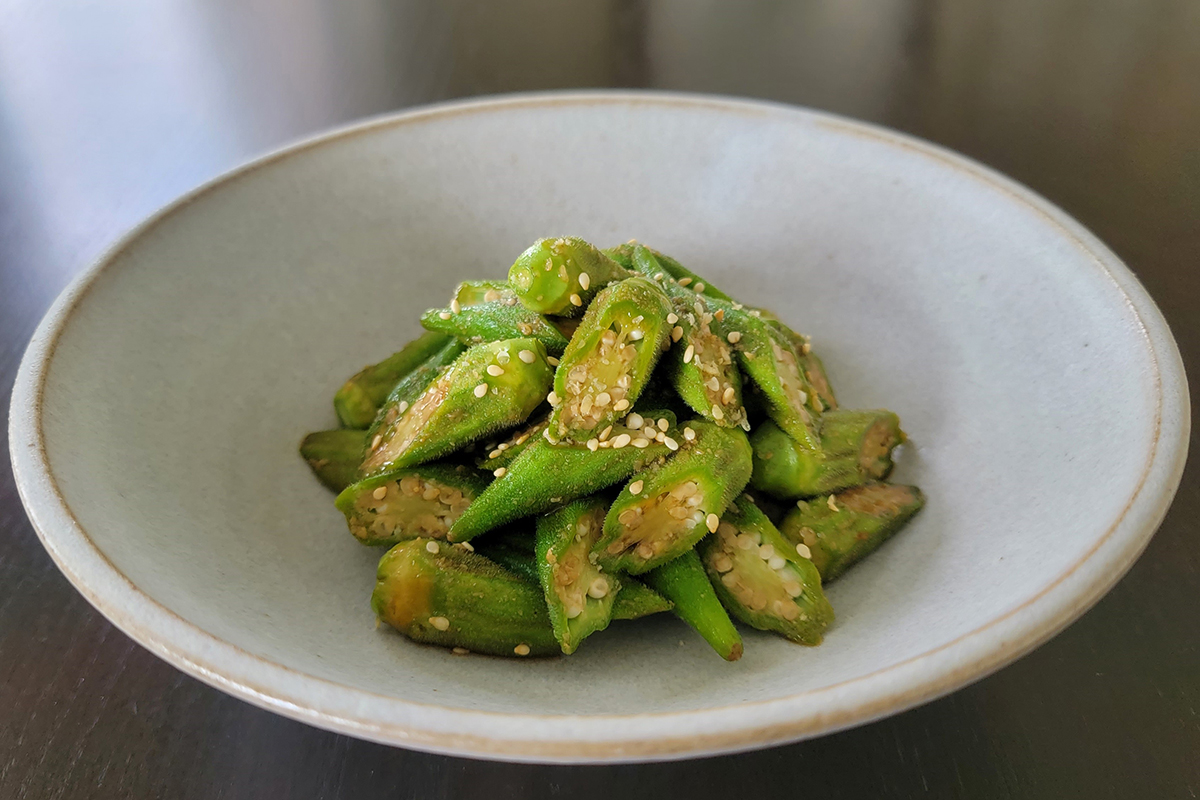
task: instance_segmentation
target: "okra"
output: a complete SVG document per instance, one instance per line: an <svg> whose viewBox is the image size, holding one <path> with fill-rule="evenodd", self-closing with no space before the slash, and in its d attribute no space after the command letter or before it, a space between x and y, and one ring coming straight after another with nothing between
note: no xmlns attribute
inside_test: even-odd
<svg viewBox="0 0 1200 800"><path fill-rule="evenodd" d="M478 467L493 473L501 468L506 471L513 461L526 449L543 438L542 433L548 423L548 412L544 414L536 414L530 418L525 425L514 430L502 441L487 442L480 450L481 456L475 461Z"/></svg>
<svg viewBox="0 0 1200 800"><path fill-rule="evenodd" d="M369 545L393 545L403 540L421 537L445 539L453 523L486 487L487 483L478 473L466 466L434 463L390 472L364 479L347 487L335 500L335 505L346 517L350 531L361 543Z"/></svg>
<svg viewBox="0 0 1200 800"><path fill-rule="evenodd" d="M535 339L519 338L473 346L438 375L422 394L409 404L394 407L398 414L390 424L385 420L372 436L361 470L367 476L413 465L439 458L497 430L521 424L540 403L552 380L552 371L543 345Z"/></svg>
<svg viewBox="0 0 1200 800"><path fill-rule="evenodd" d="M823 363L817 354L813 352L809 343L806 340L796 347L800 358L799 364L803 375L811 389L823 406L822 413L838 409L837 400Z"/></svg>
<svg viewBox="0 0 1200 800"><path fill-rule="evenodd" d="M782 499L826 494L887 477L893 467L892 452L906 439L896 415L886 410L859 411L853 410L828 411L821 419L820 450L815 452L800 446L786 433L769 420L757 427L750 439L754 452L754 468L750 486Z"/></svg>
<svg viewBox="0 0 1200 800"><path fill-rule="evenodd" d="M759 630L775 632L794 642L811 646L820 644L825 630L834 619L833 609L822 591L820 574L812 562L798 553L759 509L743 494L722 518L715 536L707 537L698 548L712 585L724 606L734 617Z"/></svg>
<svg viewBox="0 0 1200 800"><path fill-rule="evenodd" d="M341 425L347 428L366 429L371 425L379 409L398 382L450 342L451 337L441 333L431 331L423 334L383 361L365 368L346 381L334 396L334 407Z"/></svg>
<svg viewBox="0 0 1200 800"><path fill-rule="evenodd" d="M627 412L637 400L662 352L662 347L670 332L665 320L670 311L670 304L665 294L648 279L632 277L606 288L596 296L566 349L554 376L554 390L548 398L553 408L549 429L551 441L565 439L586 440Z"/></svg>
<svg viewBox="0 0 1200 800"><path fill-rule="evenodd" d="M529 309L540 314L575 316L582 312L599 290L611 282L620 280L628 276L628 272L590 243L574 237L560 237L552 239L540 239L519 256L509 271L508 282L521 302Z"/></svg>
<svg viewBox="0 0 1200 800"><path fill-rule="evenodd" d="M542 512L561 504L602 490L659 461L681 446L683 440L674 423L674 414L658 411L653 417L647 412L645 416L635 413L607 427L585 443L563 442L553 444L542 437L526 448L468 508L451 529L451 540L464 541L518 518Z"/></svg>
<svg viewBox="0 0 1200 800"><path fill-rule="evenodd" d="M349 428L309 433L300 444L300 452L314 474L322 484L335 492L339 492L357 479L359 466L366 443L366 431Z"/></svg>
<svg viewBox="0 0 1200 800"><path fill-rule="evenodd" d="M733 302L733 298L717 288L709 281L688 269L675 259L658 251L653 251L656 257L676 283L692 291L715 299Z"/></svg>
<svg viewBox="0 0 1200 800"><path fill-rule="evenodd" d="M674 603L674 613L704 638L723 659L736 662L744 652L741 638L717 596L697 553L693 550L688 550L677 558L647 573L644 578L650 587Z"/></svg>
<svg viewBox="0 0 1200 800"><path fill-rule="evenodd" d="M600 564L610 571L641 574L673 559L689 549L708 532L715 531L721 515L747 484L752 470L751 447L742 430L721 428L707 422L693 421L684 426L680 450L661 464L653 464L633 475L610 508L604 524L604 536L594 545Z"/></svg>
<svg viewBox="0 0 1200 800"><path fill-rule="evenodd" d="M924 506L924 496L917 487L878 483L871 483L824 497L801 502L784 517L780 530L800 554L811 558L825 583L835 579L856 563L871 553L907 523Z"/></svg>
<svg viewBox="0 0 1200 800"><path fill-rule="evenodd" d="M612 620L632 620L674 609L674 603L662 595L631 577L623 576L621 580L622 586L614 602L612 610Z"/></svg>
<svg viewBox="0 0 1200 800"><path fill-rule="evenodd" d="M592 546L601 535L607 504L606 497L594 496L575 501L551 513L538 518L536 530L536 562L554 633L565 654L572 654L586 637L607 627L611 618L613 602L621 587L621 581L590 558Z"/></svg>
<svg viewBox="0 0 1200 800"><path fill-rule="evenodd" d="M539 656L559 653L559 646L554 637L541 589L478 554L431 539L420 538L398 543L380 559L371 603L377 617L415 641L501 656Z"/></svg>
<svg viewBox="0 0 1200 800"><path fill-rule="evenodd" d="M453 339L449 339L446 344L401 379L393 389L380 409L368 432L367 443L372 442L377 434L386 435L386 431L397 423L401 417L426 390L441 373L453 363L466 351L466 346Z"/></svg>
<svg viewBox="0 0 1200 800"><path fill-rule="evenodd" d="M431 331L443 332L470 344L476 344L523 337L534 338L542 342L548 353L560 354L565 348L569 339L542 315L530 310L519 302L515 292L504 281L468 281L458 285L449 307L429 309L421 317L421 325Z"/></svg>

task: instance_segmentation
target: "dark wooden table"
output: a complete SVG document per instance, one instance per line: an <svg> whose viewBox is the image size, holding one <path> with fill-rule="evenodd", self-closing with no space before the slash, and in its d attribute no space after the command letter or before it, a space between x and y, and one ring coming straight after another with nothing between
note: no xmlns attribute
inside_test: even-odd
<svg viewBox="0 0 1200 800"><path fill-rule="evenodd" d="M653 87L758 96L821 107L890 125L958 149L1025 182L1077 216L1124 258L1164 309L1193 376L1200 376L1200 3L1195 0L843 0L715 4L679 0L479 3L366 0L108 0L20 0L0 3L0 398L5 408L24 343L57 292L123 231L170 198L240 161L292 138L360 116L451 97L517 90L592 86ZM687 796L1188 798L1200 792L1200 472L1192 459L1172 511L1140 561L1109 596L1059 637L1005 670L942 700L878 723L793 746L696 762L600 768L518 766L437 757L356 741L274 716L185 677L113 629L57 572L25 519L5 458L0 469L0 798L565 797Z"/></svg>

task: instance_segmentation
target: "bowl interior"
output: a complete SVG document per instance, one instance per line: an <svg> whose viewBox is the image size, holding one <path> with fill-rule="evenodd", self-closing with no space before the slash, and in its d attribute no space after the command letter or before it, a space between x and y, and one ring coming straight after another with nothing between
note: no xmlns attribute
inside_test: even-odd
<svg viewBox="0 0 1200 800"><path fill-rule="evenodd" d="M368 128L266 163L194 198L135 238L96 279L62 331L45 383L43 422L46 452L63 498L103 555L141 591L188 622L263 659L367 693L452 708L555 715L623 714L711 708L782 697L849 681L937 648L1029 602L1091 551L1140 486L1155 435L1156 372L1143 332L1127 299L1085 248L1037 209L949 161L819 116L690 104L579 102L505 105L488 111L436 114ZM613 626L567 659L528 661L452 656L377 628L367 601L379 552L358 545L295 451L303 434L335 425L329 400L342 379L418 334L417 314L444 301L459 279L503 277L513 258L536 237L572 233L606 245L635 237L670 253L747 302L768 306L815 340L844 406L895 409L911 438L894 479L923 487L929 506L907 530L828 590L838 621L817 650L747 631L744 660L726 665L681 623L667 616Z"/></svg>

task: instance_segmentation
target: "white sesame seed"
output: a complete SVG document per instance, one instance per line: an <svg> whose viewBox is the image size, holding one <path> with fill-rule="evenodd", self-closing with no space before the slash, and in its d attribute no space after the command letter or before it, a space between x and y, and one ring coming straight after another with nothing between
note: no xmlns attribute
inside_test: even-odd
<svg viewBox="0 0 1200 800"><path fill-rule="evenodd" d="M677 280L678 285L685 287L689 285L692 281L692 278L688 277Z"/></svg>
<svg viewBox="0 0 1200 800"><path fill-rule="evenodd" d="M632 445L637 448L642 449L646 447L650 444L650 440L644 437L640 437L633 440Z"/></svg>
<svg viewBox="0 0 1200 800"><path fill-rule="evenodd" d="M666 318L667 323L673 325L677 324L679 317L673 312L668 314Z"/></svg>
<svg viewBox="0 0 1200 800"><path fill-rule="evenodd" d="M401 401L397 404L396 409L399 414L403 414L407 411L409 407L409 403L406 401Z"/></svg>
<svg viewBox="0 0 1200 800"><path fill-rule="evenodd" d="M582 300L580 295L574 293L569 296L569 300L571 304L577 306L577 307L582 305Z"/></svg>
<svg viewBox="0 0 1200 800"><path fill-rule="evenodd" d="M807 342L803 342L801 349L801 353L805 355L809 354L811 351L811 344Z"/></svg>
<svg viewBox="0 0 1200 800"><path fill-rule="evenodd" d="M435 616L428 619L429 624L440 631L444 631L448 630L450 624L448 619L445 617Z"/></svg>
<svg viewBox="0 0 1200 800"><path fill-rule="evenodd" d="M475 550L474 546L469 542L463 542L458 544L464 549L470 552L474 552Z"/></svg>
<svg viewBox="0 0 1200 800"><path fill-rule="evenodd" d="M659 272L654 275L654 280L659 281L663 280L664 276L664 273L660 272Z"/></svg>
<svg viewBox="0 0 1200 800"><path fill-rule="evenodd" d="M587 441L587 446L590 451L595 452L599 449L600 441L596 438L592 438Z"/></svg>
<svg viewBox="0 0 1200 800"><path fill-rule="evenodd" d="M629 444L632 438L629 434L622 433L613 440L613 447L616 449L620 449Z"/></svg>
<svg viewBox="0 0 1200 800"><path fill-rule="evenodd" d="M525 363L530 364L534 362L536 358L536 356L533 351L526 349L519 351L518 356L521 361Z"/></svg>
<svg viewBox="0 0 1200 800"><path fill-rule="evenodd" d="M458 314L461 310L461 306L457 298L451 300L450 306L452 313Z"/></svg>
<svg viewBox="0 0 1200 800"><path fill-rule="evenodd" d="M611 433L613 426L609 424L600 434L599 438L601 442L605 441Z"/></svg>
<svg viewBox="0 0 1200 800"><path fill-rule="evenodd" d="M694 354L694 346L689 344L684 354L683 360L685 364L691 361Z"/></svg>
<svg viewBox="0 0 1200 800"><path fill-rule="evenodd" d="M671 331L671 337L673 341L678 341L681 339L684 332L681 326L676 325Z"/></svg>
<svg viewBox="0 0 1200 800"><path fill-rule="evenodd" d="M738 331L731 331L727 336L728 343L735 344L739 342L741 338L741 333Z"/></svg>
<svg viewBox="0 0 1200 800"><path fill-rule="evenodd" d="M437 554L439 551L439 544L435 541L430 541L426 544L425 548L429 553L433 554Z"/></svg>
<svg viewBox="0 0 1200 800"><path fill-rule="evenodd" d="M630 414L626 419L626 425L631 428L639 429L642 428L645 423L644 418L639 414L635 412Z"/></svg>
<svg viewBox="0 0 1200 800"><path fill-rule="evenodd" d="M676 440L670 437L664 437L664 443L670 451L674 452L674 451L678 450L679 446Z"/></svg>
<svg viewBox="0 0 1200 800"><path fill-rule="evenodd" d="M715 532L719 524L719 517L714 513L710 513L705 517L706 526L710 532Z"/></svg>
<svg viewBox="0 0 1200 800"><path fill-rule="evenodd" d="M487 393L488 387L486 383L480 383L474 388L473 393L477 398L481 398Z"/></svg>
<svg viewBox="0 0 1200 800"><path fill-rule="evenodd" d="M724 413L718 405L713 405L711 410L713 418L719 421L724 418Z"/></svg>
<svg viewBox="0 0 1200 800"><path fill-rule="evenodd" d="M722 396L722 402L725 404L730 404L735 398L736 392L733 386L728 386L725 390Z"/></svg>
<svg viewBox="0 0 1200 800"><path fill-rule="evenodd" d="M546 362L552 366L556 366L560 364L559 359L552 356L547 356Z"/></svg>
<svg viewBox="0 0 1200 800"><path fill-rule="evenodd" d="M614 411L620 412L628 408L630 404L627 399L622 398L616 402L613 406Z"/></svg>
<svg viewBox="0 0 1200 800"><path fill-rule="evenodd" d="M493 471L494 477L499 478L503 477L507 473L507 469L504 467L500 467Z"/></svg>
<svg viewBox="0 0 1200 800"><path fill-rule="evenodd" d="M382 500L386 495L388 490L386 485L376 488L372 493L373 499Z"/></svg>
<svg viewBox="0 0 1200 800"><path fill-rule="evenodd" d="M502 450L496 449L489 452L488 458L491 459L498 458L502 454Z"/></svg>
<svg viewBox="0 0 1200 800"><path fill-rule="evenodd" d="M519 656L526 656L530 654L531 650L528 644L522 643L517 645L514 649L514 653Z"/></svg>
<svg viewBox="0 0 1200 800"><path fill-rule="evenodd" d="M670 428L670 423L668 419L664 418L660 418L657 422L657 426L660 431L666 432Z"/></svg>
<svg viewBox="0 0 1200 800"><path fill-rule="evenodd" d="M486 369L487 373L491 376L498 377L504 374L503 368L495 364L490 364Z"/></svg>
<svg viewBox="0 0 1200 800"><path fill-rule="evenodd" d="M799 555L804 558L811 559L812 555L811 551L809 547L803 543L798 543L796 546L796 550Z"/></svg>
<svg viewBox="0 0 1200 800"><path fill-rule="evenodd" d="M467 649L459 646L457 646L451 649L454 655L467 655L470 651Z"/></svg>
<svg viewBox="0 0 1200 800"><path fill-rule="evenodd" d="M644 480L638 480L631 483L628 487L631 494L637 495L641 492L644 486Z"/></svg>
<svg viewBox="0 0 1200 800"><path fill-rule="evenodd" d="M445 320L449 320L452 316L451 312L445 311L441 311L438 315L440 319Z"/></svg>
<svg viewBox="0 0 1200 800"><path fill-rule="evenodd" d="M698 292L703 292L705 288L705 284L702 282L697 282L694 288L694 291Z"/></svg>
<svg viewBox="0 0 1200 800"><path fill-rule="evenodd" d="M579 285L582 290L587 290L590 285L590 278L589 274L585 272L581 272L578 278Z"/></svg>
<svg viewBox="0 0 1200 800"><path fill-rule="evenodd" d="M689 441L693 441L696 436L695 430L689 427L685 427L683 432L685 440Z"/></svg>
<svg viewBox="0 0 1200 800"><path fill-rule="evenodd" d="M632 341L638 341L644 339L644 332L639 329L634 329L629 332L629 339Z"/></svg>
<svg viewBox="0 0 1200 800"><path fill-rule="evenodd" d="M547 402L553 406L557 406L560 402L560 400L556 393L552 390L547 396Z"/></svg>
<svg viewBox="0 0 1200 800"><path fill-rule="evenodd" d="M719 309L714 313L713 317L719 321L724 321L725 312L724 309Z"/></svg>
<svg viewBox="0 0 1200 800"><path fill-rule="evenodd" d="M827 499L827 505L830 510L836 512L840 511L836 503L834 495L830 494Z"/></svg>

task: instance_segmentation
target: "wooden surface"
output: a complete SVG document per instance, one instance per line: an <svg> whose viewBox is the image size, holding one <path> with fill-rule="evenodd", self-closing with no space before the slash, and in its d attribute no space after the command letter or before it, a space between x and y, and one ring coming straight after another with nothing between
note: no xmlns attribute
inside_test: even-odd
<svg viewBox="0 0 1200 800"><path fill-rule="evenodd" d="M289 139L359 116L451 97L545 87L641 86L759 96L821 107L890 125L962 151L1021 180L1074 214L1125 259L1164 310L1195 380L1200 367L1200 3L1195 0L854 0L720 4L680 0L480 3L365 0L0 0L0 401L6 406L18 359L39 318L65 283L138 219L204 179ZM945 699L871 725L797 745L697 762L605 768L554 768L474 762L398 750L337 736L260 711L180 674L111 627L59 575L25 519L5 458L0 469L0 798L634 797L685 796L1188 798L1200 793L1200 475L1193 457L1167 521L1127 577L1081 621L1022 661Z"/></svg>

